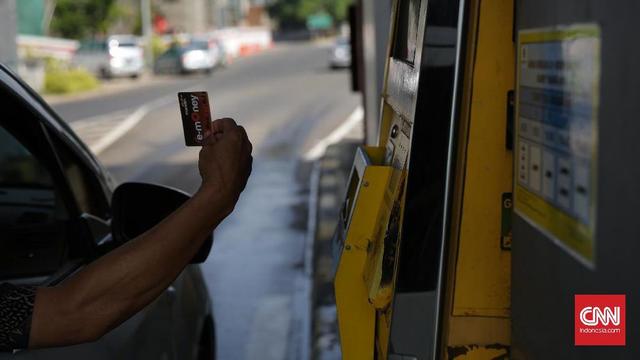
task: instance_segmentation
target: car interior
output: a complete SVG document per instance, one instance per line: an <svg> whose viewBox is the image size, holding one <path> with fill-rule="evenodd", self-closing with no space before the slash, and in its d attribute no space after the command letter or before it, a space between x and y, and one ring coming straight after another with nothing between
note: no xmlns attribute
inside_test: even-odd
<svg viewBox="0 0 640 360"><path fill-rule="evenodd" d="M109 219L109 205L102 191L96 191L96 182L69 148L49 132L32 112L8 90L1 88L0 105L5 109L12 108L17 116L0 118L0 234L0 279L9 280L36 285L45 283L49 277L63 266L66 262L86 258L88 254L87 239L74 214L85 213L103 219Z"/></svg>

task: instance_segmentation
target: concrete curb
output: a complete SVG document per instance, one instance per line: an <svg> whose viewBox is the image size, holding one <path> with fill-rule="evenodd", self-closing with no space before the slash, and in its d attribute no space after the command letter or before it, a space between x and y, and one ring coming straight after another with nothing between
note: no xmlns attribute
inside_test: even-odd
<svg viewBox="0 0 640 360"><path fill-rule="evenodd" d="M359 127L363 121L363 106L358 106L340 125L303 155L301 160L311 164L309 192L307 232L305 242L305 277L310 288L305 290L308 297L308 308L306 312L303 331L304 353L300 358L314 360L336 360L340 358L340 348L337 330L337 323L333 290L333 263L331 241L338 217L338 211L353 159L353 155L358 145L362 143L362 131Z"/></svg>
<svg viewBox="0 0 640 360"><path fill-rule="evenodd" d="M300 354L300 359L313 359L313 355L314 299L314 250L317 227L317 218L320 172L320 164L315 160L312 165L309 182L307 233L305 239L304 265L305 285L305 307L302 322L302 342Z"/></svg>

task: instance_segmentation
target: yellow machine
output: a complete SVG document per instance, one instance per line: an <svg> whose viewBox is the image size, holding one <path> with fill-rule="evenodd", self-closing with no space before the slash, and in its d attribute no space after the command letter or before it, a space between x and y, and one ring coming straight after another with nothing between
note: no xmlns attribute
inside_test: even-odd
<svg viewBox="0 0 640 360"><path fill-rule="evenodd" d="M371 41L380 37L373 20L386 10L379 3L360 0L362 29L354 31L364 48L364 93L368 144L357 155L338 236L342 250L334 280L343 359L413 360L440 359L640 359L636 324L640 319L637 304L638 275L637 258L640 249L637 207L640 202L639 122L634 120L640 110L639 49L630 42L637 27L638 1L624 0L614 3L567 0L393 0L383 86L374 100L376 83L367 83L372 68ZM596 309L617 309L610 321L591 321L582 316ZM380 103L380 116L373 114L371 102ZM378 128L378 138L370 136Z"/></svg>
<svg viewBox="0 0 640 360"><path fill-rule="evenodd" d="M393 2L391 32L382 97L377 147L363 147L357 152L343 208L338 235L341 252L335 278L335 288L343 359L491 359L506 356L510 342L510 235L512 171L511 128L514 81L513 2L509 0L444 1L398 0ZM414 235L421 222L432 225L436 232L426 237ZM433 280L433 287L411 284L412 276ZM424 263L413 260L418 252L427 254ZM441 194L441 199L433 200L423 192ZM437 239L436 245L420 246L429 239ZM437 159L428 157L426 151L441 155ZM411 234L403 234L405 227Z"/></svg>
<svg viewBox="0 0 640 360"><path fill-rule="evenodd" d="M335 280L336 299L343 355L343 359L361 359L386 358L391 318L391 313L397 263L407 169L415 105L417 100L417 83L419 71L413 64L420 64L426 6L419 10L419 17L415 17L413 4L394 4L394 8L402 7L399 21L407 25L400 30L398 36L406 40L390 50L395 54L387 64L386 92L382 102L382 114L380 136L377 147L364 147L358 150L349 183L338 232L339 245L341 249Z"/></svg>

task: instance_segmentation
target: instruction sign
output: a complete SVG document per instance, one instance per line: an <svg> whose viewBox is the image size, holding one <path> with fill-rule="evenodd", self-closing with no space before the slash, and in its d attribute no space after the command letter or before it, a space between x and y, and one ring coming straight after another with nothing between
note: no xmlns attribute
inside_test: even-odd
<svg viewBox="0 0 640 360"><path fill-rule="evenodd" d="M596 166L598 129L597 125L600 70L600 33L598 25L581 25L568 27L523 31L519 32L517 98L516 102L515 193L514 205L516 213L582 262L590 266L594 266L595 251L594 240L596 221Z"/></svg>

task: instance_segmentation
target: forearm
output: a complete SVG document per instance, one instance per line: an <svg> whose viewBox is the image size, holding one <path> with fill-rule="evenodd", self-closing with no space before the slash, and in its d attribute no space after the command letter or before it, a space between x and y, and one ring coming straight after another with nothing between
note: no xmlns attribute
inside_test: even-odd
<svg viewBox="0 0 640 360"><path fill-rule="evenodd" d="M159 224L144 234L107 254L86 267L72 278L57 287L39 289L36 299L31 336L31 346L38 347L78 342L87 339L78 339L78 334L92 338L98 336L116 326L155 299L178 275L196 253L206 237L230 211L221 206L227 203L210 191L199 191L195 196ZM57 309L46 309L53 304L64 304L71 313ZM70 331L66 334L59 330L66 328Z"/></svg>

